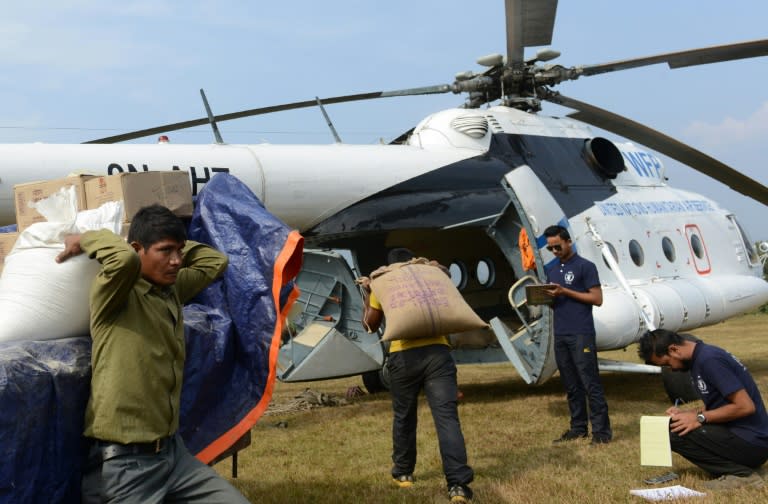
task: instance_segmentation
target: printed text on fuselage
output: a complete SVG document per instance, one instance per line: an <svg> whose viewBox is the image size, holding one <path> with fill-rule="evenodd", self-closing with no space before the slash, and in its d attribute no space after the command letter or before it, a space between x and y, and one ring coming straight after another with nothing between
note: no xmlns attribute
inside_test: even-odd
<svg viewBox="0 0 768 504"><path fill-rule="evenodd" d="M193 196L197 195L202 186L210 180L213 174L218 173L229 173L229 167L204 167L198 168L193 165L183 170L189 172ZM150 170L147 164L142 164L140 168L137 168L136 165L129 163L122 165L118 163L110 163L107 168L107 175L111 175L119 173L132 172L146 172ZM182 171L178 165L173 165L172 171Z"/></svg>

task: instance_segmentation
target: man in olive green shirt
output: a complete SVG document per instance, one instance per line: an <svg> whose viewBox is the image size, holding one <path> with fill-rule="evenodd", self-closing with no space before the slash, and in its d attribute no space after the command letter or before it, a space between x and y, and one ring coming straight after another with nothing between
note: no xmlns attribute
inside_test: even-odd
<svg viewBox="0 0 768 504"><path fill-rule="evenodd" d="M57 258L58 263L83 252L100 262L101 268L91 287L90 299L92 350L91 394L85 412L85 436L92 440L83 474L82 502L156 502L173 501L214 503L248 502L212 469L192 456L177 433L185 353L182 305L220 276L227 267L227 256L205 245L187 240L182 221L165 207L154 205L142 209L135 215L129 230L128 242L108 230L91 231L66 237L64 250Z"/></svg>

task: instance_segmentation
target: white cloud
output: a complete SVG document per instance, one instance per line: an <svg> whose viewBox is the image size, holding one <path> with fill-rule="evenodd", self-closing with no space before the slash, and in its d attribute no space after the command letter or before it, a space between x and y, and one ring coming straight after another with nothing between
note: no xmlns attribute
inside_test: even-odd
<svg viewBox="0 0 768 504"><path fill-rule="evenodd" d="M764 139L768 133L768 101L766 101L754 112L749 116L743 119L728 117L716 124L699 121L691 123L684 131L685 136L697 144L709 146L712 150L728 146L734 146Z"/></svg>

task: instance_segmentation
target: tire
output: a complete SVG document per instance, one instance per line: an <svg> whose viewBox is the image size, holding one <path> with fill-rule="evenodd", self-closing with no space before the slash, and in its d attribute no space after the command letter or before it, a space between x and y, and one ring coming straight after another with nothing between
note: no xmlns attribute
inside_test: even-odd
<svg viewBox="0 0 768 504"><path fill-rule="evenodd" d="M662 378L665 390L673 404L677 400L683 403L699 400L700 398L693 385L689 371L673 371L666 367L662 367Z"/></svg>
<svg viewBox="0 0 768 504"><path fill-rule="evenodd" d="M386 362L385 362L382 368L364 373L361 375L364 386L368 392L368 393L373 394L381 392L385 392L389 390L389 376L387 371Z"/></svg>

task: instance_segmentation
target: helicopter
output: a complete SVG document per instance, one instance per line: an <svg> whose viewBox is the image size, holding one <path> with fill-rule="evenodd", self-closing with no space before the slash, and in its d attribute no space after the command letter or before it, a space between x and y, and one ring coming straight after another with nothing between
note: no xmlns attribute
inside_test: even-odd
<svg viewBox="0 0 768 504"><path fill-rule="evenodd" d="M431 257L449 266L455 284L478 314L491 323L492 330L454 339L457 362L494 362L509 360L527 383L541 384L556 372L551 351L551 313L528 307L522 294L526 285L543 281L544 269L554 258L543 248L542 231L549 224L561 223L570 229L579 253L597 264L603 284L605 305L595 310L599 351L628 347L646 330L657 326L682 331L716 323L768 302L768 285L762 278L761 254L733 214L708 197L671 187L660 153L694 168L763 204L768 204L768 188L699 151L629 119L558 92L564 83L664 62L675 68L768 55L768 40L757 40L570 68L554 64L557 53L546 49L526 59L524 49L551 44L557 1L505 1L506 54L489 55L478 60L483 70L458 73L452 83L390 91L319 98L219 115L212 112L203 93L207 117L92 140L83 145L0 145L0 157L4 163L0 185L0 217L7 220L14 202L9 189L13 184L85 170L98 174L161 169L189 169L194 193L218 172L229 172L243 180L274 214L303 233L309 248L298 282L301 290L278 360L278 377L285 381L304 381L362 374L372 390L387 378L380 373L387 353L376 334L366 334L360 323L362 307L353 279L405 254ZM224 143L216 125L229 120L283 111L376 99L435 94L461 95L463 105L432 114L392 141L381 145L246 145ZM166 144L152 145L117 143L209 123L217 140L213 145ZM518 239L524 229L535 249L535 267L525 270L521 264ZM602 361L602 369L654 372L646 366ZM546 102L577 111L561 118L541 114ZM629 139L616 142L595 134L589 124ZM334 250L348 250L348 258Z"/></svg>

